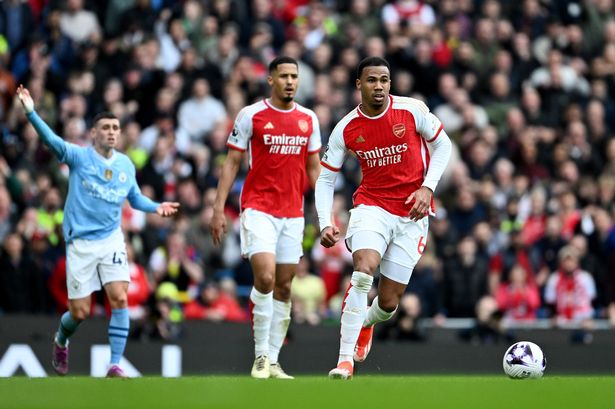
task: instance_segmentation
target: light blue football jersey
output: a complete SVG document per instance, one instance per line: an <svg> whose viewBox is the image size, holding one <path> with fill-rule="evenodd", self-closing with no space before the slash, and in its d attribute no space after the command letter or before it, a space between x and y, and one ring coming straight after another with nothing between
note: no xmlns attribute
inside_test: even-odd
<svg viewBox="0 0 615 409"><path fill-rule="evenodd" d="M134 165L126 155L115 150L109 159L100 155L92 146L82 147L66 142L53 132L35 111L26 115L46 145L50 148L60 161L67 164L70 168L69 181L69 188L64 210L63 231L66 243L76 239L98 240L108 237L111 233L120 228L122 205L127 198L133 208L146 212L155 212L159 204L142 195L136 180L136 173Z"/></svg>

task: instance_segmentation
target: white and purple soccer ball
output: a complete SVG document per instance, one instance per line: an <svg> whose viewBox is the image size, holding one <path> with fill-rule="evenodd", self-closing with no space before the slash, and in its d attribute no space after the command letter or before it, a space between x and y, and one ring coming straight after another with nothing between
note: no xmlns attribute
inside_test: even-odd
<svg viewBox="0 0 615 409"><path fill-rule="evenodd" d="M521 341L515 343L508 348L503 358L503 367L504 371L509 377L514 379L535 378L541 378L546 368L546 359L540 347L534 343L527 341Z"/></svg>

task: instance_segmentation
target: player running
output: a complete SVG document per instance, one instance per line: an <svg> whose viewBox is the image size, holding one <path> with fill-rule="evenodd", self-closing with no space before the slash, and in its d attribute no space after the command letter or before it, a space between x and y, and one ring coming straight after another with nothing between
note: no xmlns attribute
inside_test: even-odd
<svg viewBox="0 0 615 409"><path fill-rule="evenodd" d="M130 280L124 236L120 226L122 205L127 198L133 208L165 217L174 216L180 205L174 202L157 203L142 195L135 178L135 167L127 156L115 150L120 134L120 122L113 114L104 112L95 116L90 133L94 146L82 147L66 142L53 132L34 110L34 102L28 90L20 85L17 95L29 120L43 141L61 162L66 163L70 167L69 188L64 211L63 233L67 246L67 282L69 310L62 315L53 343L52 368L60 375L67 375L69 353L68 342L79 326L90 315L91 293L104 287L111 307L111 317L108 328L108 333L111 355L107 377L127 377L119 365L125 349L129 328L129 319L127 305L127 293Z"/></svg>
<svg viewBox="0 0 615 409"><path fill-rule="evenodd" d="M302 253L302 245L304 225L303 210L303 196L307 180L313 187L320 172L319 155L321 140L319 125L314 112L293 101L298 85L298 63L290 57L278 57L270 63L268 81L271 91L271 97L244 108L238 114L232 131L226 144L229 148L219 181L211 226L214 243L219 244L227 228L224 205L241 164L243 153L247 151L250 166L241 194L241 229L240 234L242 254L249 258L254 277L254 286L251 292L253 334L255 343L255 360L250 374L255 378L266 378L293 379L279 366L278 357L291 319L290 286Z"/></svg>
<svg viewBox="0 0 615 409"><path fill-rule="evenodd" d="M354 271L343 304L341 319L341 336L338 366L329 372L329 378L348 379L353 377L354 361L362 362L367 356L371 347L374 324L387 320L393 315L410 279L413 269L425 248L428 231L428 215L433 209L433 193L450 157L451 143L440 122L420 100L390 95L390 66L386 60L376 57L368 57L360 62L357 71L356 87L361 91L361 104L344 117L334 129L321 162L323 168L316 184L316 205L321 231L321 245L331 248L340 238L340 230L332 223L331 212L336 175L341 168L347 151L353 152L360 162L363 178L353 197L354 203L346 235L346 242L353 255ZM373 275L379 265L381 274L377 296L368 310L367 295L373 281ZM431 158L427 144L432 148Z"/></svg>

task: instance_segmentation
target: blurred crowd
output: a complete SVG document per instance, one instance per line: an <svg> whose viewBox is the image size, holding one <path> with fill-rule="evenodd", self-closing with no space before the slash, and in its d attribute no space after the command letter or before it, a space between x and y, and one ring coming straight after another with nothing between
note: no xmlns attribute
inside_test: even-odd
<svg viewBox="0 0 615 409"><path fill-rule="evenodd" d="M249 165L246 161L226 207L232 228L221 247L213 246L208 226L228 134L239 109L268 95L267 65L274 56L287 55L298 59L301 83L295 100L316 112L325 144L334 125L361 100L355 86L355 68L363 56L384 56L392 66L392 93L425 100L456 145L451 164L436 194L438 200L425 253L415 271L396 318L382 330L381 337L422 339L421 317L443 325L447 318L476 317L479 323L531 322L537 318L552 318L555 324L590 328L594 318L607 318L615 325L615 32L614 0L424 0L3 0L0 9L0 313L56 313L66 309L65 250L61 229L68 168L55 160L28 123L14 94L18 83L29 88L40 116L64 139L75 144L90 144L88 131L94 114L106 109L122 119L122 148L134 161L143 192L157 201L181 201L181 213L171 221L124 208L123 221L131 258L130 312L140 335L170 339L181 335L181 322L186 319L247 321L246 301L252 281L249 264L240 257L238 234L238 196ZM327 250L320 245L312 192L306 191L305 255L292 286L294 321L312 324L339 317L342 297L352 270L351 256L342 244ZM334 215L344 228L352 195L361 177L357 162L348 160L337 179ZM96 314L106 314L103 302L95 304Z"/></svg>

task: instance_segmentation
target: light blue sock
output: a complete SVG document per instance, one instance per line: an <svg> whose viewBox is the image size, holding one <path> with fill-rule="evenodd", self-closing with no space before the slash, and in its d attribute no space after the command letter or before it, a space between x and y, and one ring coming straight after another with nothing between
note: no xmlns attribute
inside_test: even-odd
<svg viewBox="0 0 615 409"><path fill-rule="evenodd" d="M76 331L81 322L73 319L69 311L67 311L62 315L59 326L57 333L56 331L55 342L64 348L67 344L69 339Z"/></svg>
<svg viewBox="0 0 615 409"><path fill-rule="evenodd" d="M129 317L127 308L121 309L113 309L108 329L109 342L111 351L111 364L119 364L121 358L124 352L129 331Z"/></svg>

